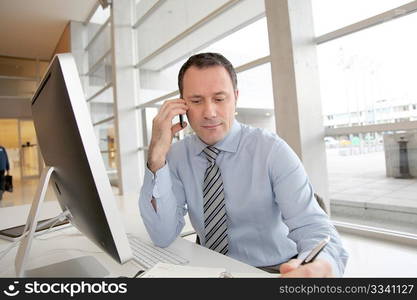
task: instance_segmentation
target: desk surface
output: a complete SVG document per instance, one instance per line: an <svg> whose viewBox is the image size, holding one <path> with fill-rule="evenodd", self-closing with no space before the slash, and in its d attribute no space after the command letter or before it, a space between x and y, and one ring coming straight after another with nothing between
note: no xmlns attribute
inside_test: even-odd
<svg viewBox="0 0 417 300"><path fill-rule="evenodd" d="M70 227L40 236L33 240L28 267L30 269L82 256L93 256L110 272L109 277L127 276L131 277L139 270L138 265L131 261L121 265L116 262L99 248L90 241L74 227ZM223 267L230 272L266 274L265 272L253 267L213 251L182 238L178 238L167 248L190 261L189 266L216 267ZM116 200L124 221L126 232L146 240L150 240L139 214L136 195L130 196L116 196ZM26 222L26 218L30 207L25 205L20 207L0 208L0 229L20 225ZM18 243L7 255L0 260L0 277L15 277L14 261L18 246ZM42 208L41 218L54 217L60 212L58 203L54 201L48 201ZM0 239L0 251L5 249L12 243ZM192 229L188 221L184 231Z"/></svg>

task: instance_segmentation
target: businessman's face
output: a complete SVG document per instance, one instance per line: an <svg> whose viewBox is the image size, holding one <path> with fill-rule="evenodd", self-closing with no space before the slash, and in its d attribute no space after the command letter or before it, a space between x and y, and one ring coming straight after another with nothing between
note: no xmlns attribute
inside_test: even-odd
<svg viewBox="0 0 417 300"><path fill-rule="evenodd" d="M226 69L221 66L214 66L201 69L191 66L185 73L183 79L183 98L186 102L188 107L187 116L191 126L201 140L209 145L213 145L224 138L230 130L234 119L236 103L238 95L238 91L234 91L231 79Z"/></svg>

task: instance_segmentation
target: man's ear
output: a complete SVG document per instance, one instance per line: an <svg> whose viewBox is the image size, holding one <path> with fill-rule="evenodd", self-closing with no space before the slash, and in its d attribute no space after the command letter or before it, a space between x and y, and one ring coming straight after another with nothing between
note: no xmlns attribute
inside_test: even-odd
<svg viewBox="0 0 417 300"><path fill-rule="evenodd" d="M235 104L237 102L239 95L239 90L238 89L234 91L235 97Z"/></svg>

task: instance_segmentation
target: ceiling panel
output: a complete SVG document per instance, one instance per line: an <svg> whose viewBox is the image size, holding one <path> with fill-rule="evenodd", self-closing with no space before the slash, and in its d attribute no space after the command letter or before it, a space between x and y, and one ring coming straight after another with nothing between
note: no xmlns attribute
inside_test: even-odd
<svg viewBox="0 0 417 300"><path fill-rule="evenodd" d="M49 60L67 23L71 20L83 22L88 16L90 11L98 0L38 0L34 1L22 0L0 0L0 55L29 58L38 58L44 60Z"/></svg>

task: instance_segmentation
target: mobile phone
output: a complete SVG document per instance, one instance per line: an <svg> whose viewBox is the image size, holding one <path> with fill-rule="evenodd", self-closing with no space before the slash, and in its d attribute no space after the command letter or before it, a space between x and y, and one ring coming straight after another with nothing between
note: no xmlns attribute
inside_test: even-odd
<svg viewBox="0 0 417 300"><path fill-rule="evenodd" d="M180 113L179 118L181 128L184 128L183 123L183 115L181 114Z"/></svg>
<svg viewBox="0 0 417 300"><path fill-rule="evenodd" d="M0 238L3 239L10 241L15 241L19 239L23 233L25 226L26 225L21 225L13 227L12 227L1 230L0 231ZM68 227L70 225L69 221L66 219L62 221L58 221L55 225L54 223L53 229L55 227L60 228L59 229ZM52 224L48 224L45 226L40 226L36 229L35 234L37 233L37 235L42 233L50 228ZM51 218L39 221L39 223L41 223L53 219ZM68 223L68 226L64 226L62 225L67 225Z"/></svg>

